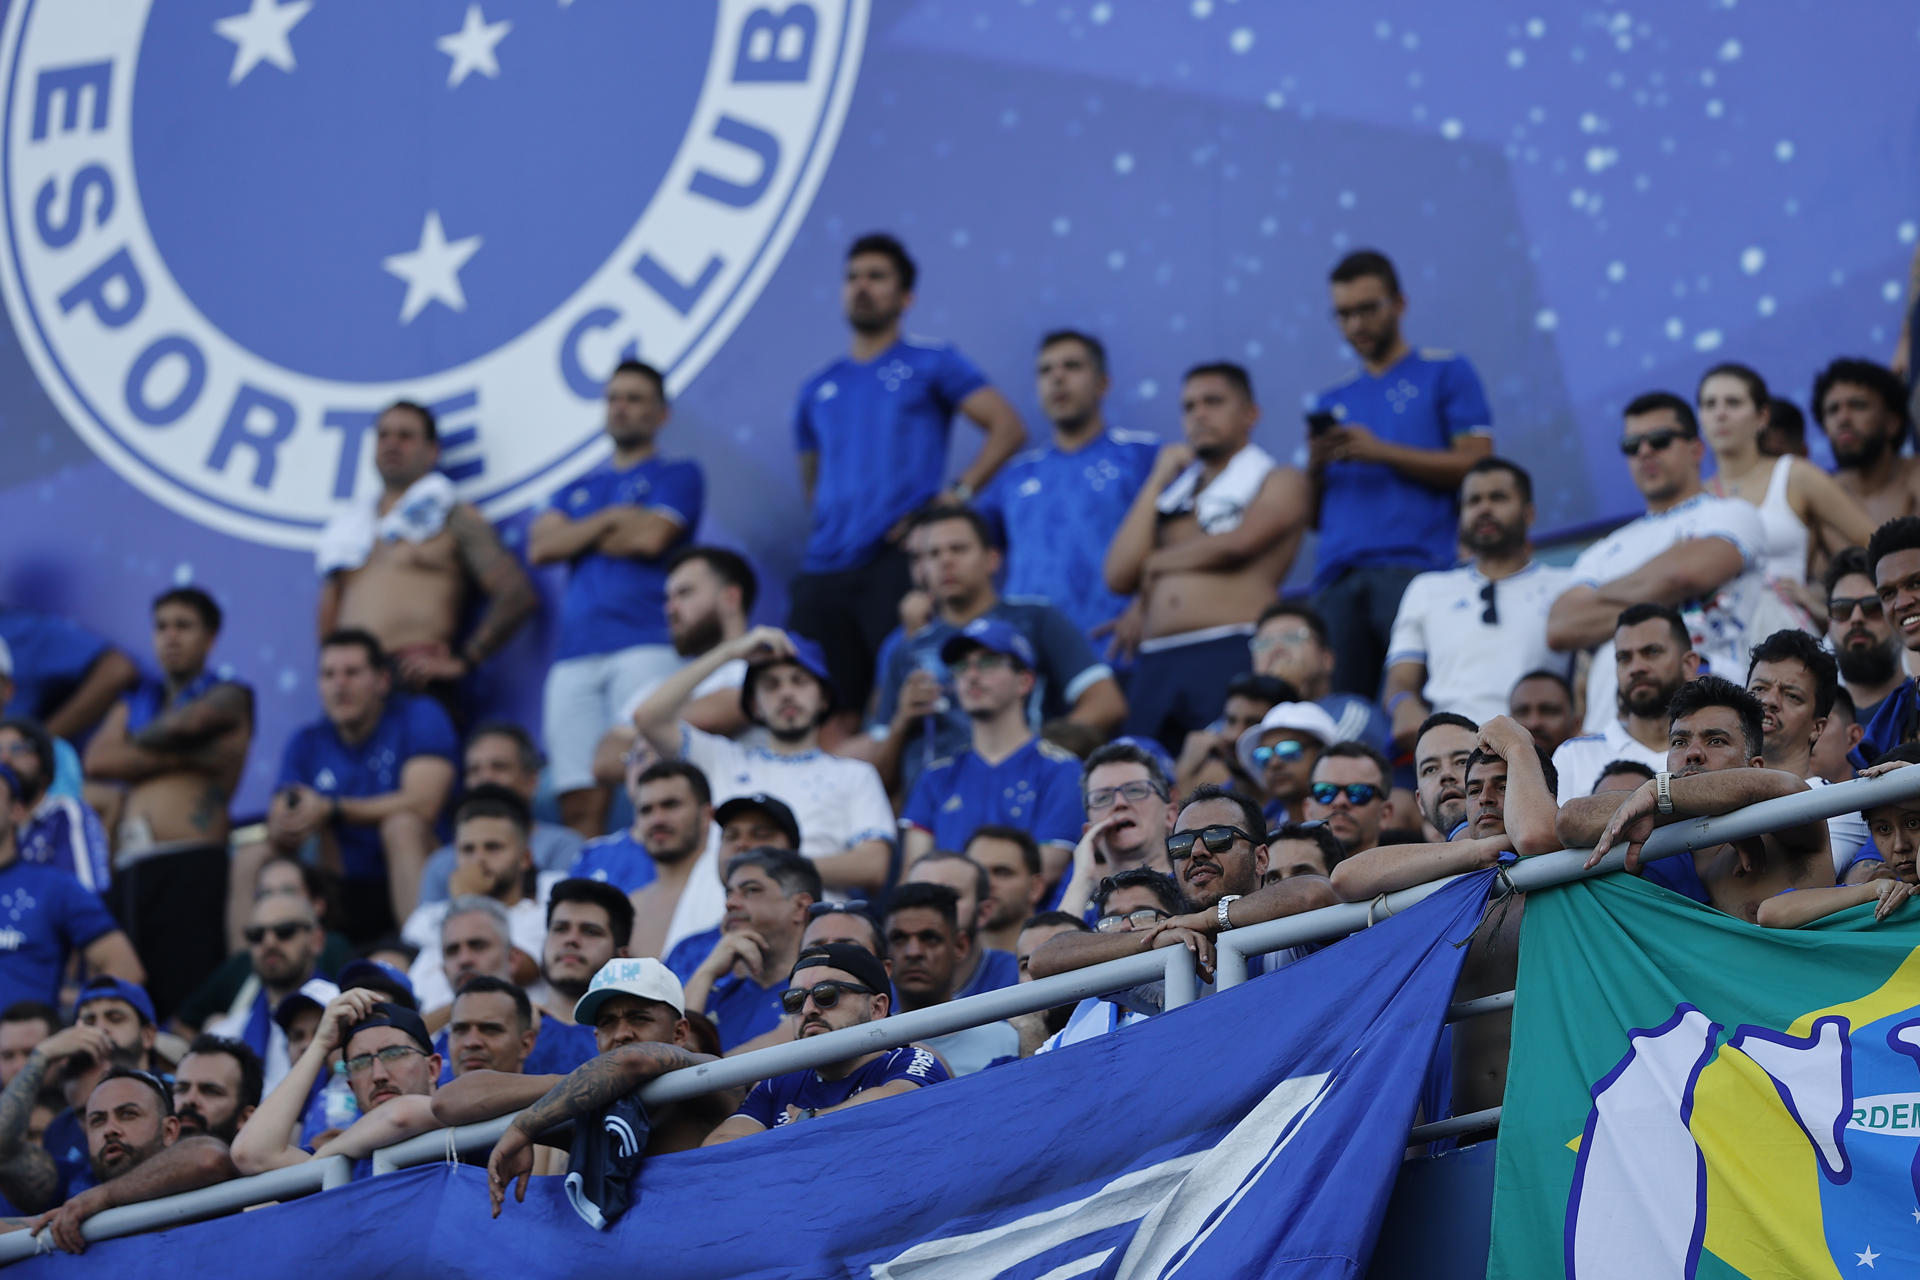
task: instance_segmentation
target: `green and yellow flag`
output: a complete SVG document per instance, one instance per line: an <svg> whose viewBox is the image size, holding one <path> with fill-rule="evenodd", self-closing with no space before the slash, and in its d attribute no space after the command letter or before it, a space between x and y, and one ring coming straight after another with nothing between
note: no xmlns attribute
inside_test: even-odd
<svg viewBox="0 0 1920 1280"><path fill-rule="evenodd" d="M1614 876L1529 894L1524 922L1511 1060L1497 1159L1490 1280L1664 1280L1683 1277L1800 1280L1875 1275L1920 1276L1920 1203L1915 1166L1920 1147L1920 908L1911 902L1878 925L1865 905L1799 930L1767 930L1730 918L1634 878Z"/></svg>

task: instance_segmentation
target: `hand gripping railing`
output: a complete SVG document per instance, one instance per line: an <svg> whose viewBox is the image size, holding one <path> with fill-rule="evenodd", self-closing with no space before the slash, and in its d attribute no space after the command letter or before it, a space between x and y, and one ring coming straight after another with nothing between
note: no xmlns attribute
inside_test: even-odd
<svg viewBox="0 0 1920 1280"><path fill-rule="evenodd" d="M1172 1008L1197 998L1198 982L1192 955L1185 946L1169 946L1016 986L669 1073L648 1084L641 1097L657 1105L1017 1016L1158 982L1164 983L1163 1007ZM1650 860L1897 801L1920 799L1920 768L1910 768L1767 801L1722 816L1694 819L1657 829L1643 847L1642 858ZM84 1223L83 1235L91 1241L164 1227L341 1184L350 1172L345 1157L334 1157L149 1202L104 1211ZM1216 939L1216 988L1230 987L1246 979L1246 957L1309 942L1334 940L1357 929L1418 902L1450 881L1443 880L1393 893L1372 904L1342 904L1221 934ZM489 1149L513 1120L508 1115L488 1122L425 1134L373 1153L375 1174ZM1624 848L1615 848L1592 870L1584 869L1585 851L1562 851L1520 860L1506 875L1517 890L1547 887L1617 870L1624 862ZM1409 1137L1416 1142L1495 1126L1499 1107L1418 1127ZM1448 1021L1512 1008L1513 994L1507 991L1451 1006ZM0 1263L29 1256L44 1245L21 1232L0 1236Z"/></svg>

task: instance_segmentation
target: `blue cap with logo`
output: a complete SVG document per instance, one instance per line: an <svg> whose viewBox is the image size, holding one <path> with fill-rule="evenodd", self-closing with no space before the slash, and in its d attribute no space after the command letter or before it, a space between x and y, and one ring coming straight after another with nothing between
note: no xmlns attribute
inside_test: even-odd
<svg viewBox="0 0 1920 1280"><path fill-rule="evenodd" d="M1029 670L1036 666L1035 652L1027 638L1010 624L999 619L984 617L973 620L941 645L940 656L942 661L951 664L968 652L979 649L1013 658Z"/></svg>
<svg viewBox="0 0 1920 1280"><path fill-rule="evenodd" d="M76 1017L80 1008L93 1001L104 999L118 999L130 1004L146 1025L157 1025L154 1009L148 993L140 986L122 979L106 976L91 979L82 989L75 1006Z"/></svg>
<svg viewBox="0 0 1920 1280"><path fill-rule="evenodd" d="M816 678L824 691L826 707L830 711L835 703L836 693L823 650L817 643L788 631L787 637L792 649L791 654L751 659L740 689L742 711L752 721L751 699L757 676L764 670L785 663L795 664Z"/></svg>

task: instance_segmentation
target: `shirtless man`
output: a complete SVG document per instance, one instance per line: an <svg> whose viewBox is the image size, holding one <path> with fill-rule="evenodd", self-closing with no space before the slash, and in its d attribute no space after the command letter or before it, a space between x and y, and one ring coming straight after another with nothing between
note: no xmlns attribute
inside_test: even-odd
<svg viewBox="0 0 1920 1280"><path fill-rule="evenodd" d="M1708 675L1686 684L1672 702L1667 771L1629 792L1614 791L1570 800L1561 806L1555 829L1566 847L1593 847L1587 866L1594 867L1614 843L1627 843L1626 869L1730 915L1755 923L1759 904L1785 890L1834 884L1827 821L1818 819L1757 838L1703 848L1641 864L1640 848L1655 827L1696 817L1724 814L1760 801L1807 790L1808 782L1787 772L1763 767L1763 707L1755 695L1724 679Z"/></svg>
<svg viewBox="0 0 1920 1280"><path fill-rule="evenodd" d="M538 598L524 570L477 508L456 499L451 481L436 472L440 446L433 414L423 406L401 400L377 418L375 464L383 486L370 511L360 509L338 516L323 533L317 562L323 577L315 631L320 638L340 629L361 629L374 634L393 657L396 677L409 689L444 688L462 679L497 652L538 608ZM471 583L488 598L488 607L462 644L456 635Z"/></svg>
<svg viewBox="0 0 1920 1280"><path fill-rule="evenodd" d="M1312 506L1305 474L1279 464L1250 440L1260 415L1246 370L1225 362L1194 367L1183 379L1182 408L1186 443L1166 446L1106 552L1105 575L1110 590L1138 596L1115 631L1122 643L1137 636L1139 653L1126 733L1158 737L1171 750L1178 750L1188 732L1203 727L1219 715L1228 681L1245 667L1247 636L1290 568Z"/></svg>
<svg viewBox="0 0 1920 1280"><path fill-rule="evenodd" d="M154 654L162 675L145 679L113 707L85 753L87 777L122 789L116 838L115 906L147 968L149 992L163 1017L219 966L226 956L223 908L227 893L229 805L245 763L253 732L254 708L251 688L210 671L206 663L222 625L222 612L208 592L189 585L162 592L152 604Z"/></svg>
<svg viewBox="0 0 1920 1280"><path fill-rule="evenodd" d="M1920 459L1901 457L1901 448L1911 428L1906 390L1899 378L1883 366L1856 357L1834 360L1816 378L1810 405L1815 419L1831 441L1840 485L1863 505L1876 526L1899 516L1920 514Z"/></svg>
<svg viewBox="0 0 1920 1280"><path fill-rule="evenodd" d="M1377 896L1447 876L1489 869L1514 856L1533 856L1560 848L1555 829L1557 779L1551 762L1529 733L1509 716L1497 716L1482 727L1464 768L1467 830L1450 843L1379 846L1342 861L1333 871L1333 886L1347 901L1370 901ZM1503 1096L1511 1032L1511 1014L1505 1012L1464 1020L1453 1025L1453 1114L1462 1115L1499 1105ZM1516 897L1510 904L1490 910L1474 936L1456 985L1455 999L1463 1001L1514 989L1524 898Z"/></svg>

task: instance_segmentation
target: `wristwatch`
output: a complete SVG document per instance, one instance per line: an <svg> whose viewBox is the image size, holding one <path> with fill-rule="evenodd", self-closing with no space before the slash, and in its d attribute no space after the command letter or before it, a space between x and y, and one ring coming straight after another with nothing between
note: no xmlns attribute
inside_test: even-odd
<svg viewBox="0 0 1920 1280"><path fill-rule="evenodd" d="M1233 927L1229 919L1229 907L1231 903L1238 900L1242 895L1231 894L1222 896L1219 900L1216 909L1216 918L1219 928L1224 931Z"/></svg>
<svg viewBox="0 0 1920 1280"><path fill-rule="evenodd" d="M1672 772L1662 771L1654 775L1654 781L1656 809L1660 814L1669 815L1675 811L1671 791Z"/></svg>

